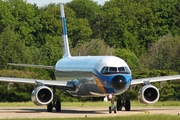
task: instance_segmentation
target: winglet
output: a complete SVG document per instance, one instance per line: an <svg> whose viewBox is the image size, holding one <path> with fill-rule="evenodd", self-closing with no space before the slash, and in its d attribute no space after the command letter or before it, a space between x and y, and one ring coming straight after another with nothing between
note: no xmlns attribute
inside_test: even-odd
<svg viewBox="0 0 180 120"><path fill-rule="evenodd" d="M63 4L60 4L61 17L62 21L62 34L63 48L63 57L71 57L70 51L69 48L68 37L67 32L66 21L65 17L64 8Z"/></svg>

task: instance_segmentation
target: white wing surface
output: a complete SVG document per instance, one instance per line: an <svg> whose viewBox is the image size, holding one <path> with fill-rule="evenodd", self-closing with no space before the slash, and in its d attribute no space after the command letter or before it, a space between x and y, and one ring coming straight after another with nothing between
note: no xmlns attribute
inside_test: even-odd
<svg viewBox="0 0 180 120"><path fill-rule="evenodd" d="M159 82L171 80L178 80L179 79L180 81L180 75L174 75L170 76L166 76L156 77L149 78L135 79L132 80L131 85L139 84L143 84L145 82Z"/></svg>
<svg viewBox="0 0 180 120"><path fill-rule="evenodd" d="M3 82L16 83L20 83L35 84L40 85L53 86L58 87L64 89L62 88L67 89L74 88L74 82L72 81L62 81L48 80L43 80L33 79L19 78L4 77L0 77L0 81Z"/></svg>
<svg viewBox="0 0 180 120"><path fill-rule="evenodd" d="M49 66L39 65L25 64L20 64L12 63L8 63L8 65L19 66L28 67L39 68L50 69L54 69L54 66Z"/></svg>

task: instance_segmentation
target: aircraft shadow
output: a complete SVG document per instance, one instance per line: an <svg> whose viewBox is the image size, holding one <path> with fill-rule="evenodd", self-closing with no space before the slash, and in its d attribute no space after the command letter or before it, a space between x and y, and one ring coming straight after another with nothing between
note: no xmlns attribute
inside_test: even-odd
<svg viewBox="0 0 180 120"><path fill-rule="evenodd" d="M61 112L56 112L54 108L52 112L48 112L50 113L57 114L63 113L70 114L109 114L107 109L101 110L95 109L97 110L91 110L93 109L88 110L88 107L86 110L76 109L75 110L71 109L70 110L64 109L66 110L62 109ZM47 112L47 110L46 109L32 108L26 108L28 109L24 108L0 108L0 113L36 113ZM172 108L154 108L138 109L134 108L136 109L133 109L130 111L121 110L123 111L116 111L119 112L142 112L149 111L160 110L158 111L165 110L175 110ZM113 111L112 112L113 114Z"/></svg>
<svg viewBox="0 0 180 120"><path fill-rule="evenodd" d="M144 111L155 111L155 110L161 111L161 110L175 110L173 108L145 108L145 109L132 109L131 111L125 111L125 112L144 112ZM124 110L123 111L124 111Z"/></svg>
<svg viewBox="0 0 180 120"><path fill-rule="evenodd" d="M12 108L14 109L6 108L2 108L4 109L0 109L0 113L36 113L47 112L47 110L45 109L35 109L37 108L33 109L34 108L30 109L32 108L26 108L28 109L22 108L23 109L19 108ZM104 114L104 113L108 111L106 110L93 110L95 111L91 110L84 110L86 111L82 110L61 110L61 112L56 112L54 108L52 112L48 112L51 113L58 114L62 113L73 114Z"/></svg>

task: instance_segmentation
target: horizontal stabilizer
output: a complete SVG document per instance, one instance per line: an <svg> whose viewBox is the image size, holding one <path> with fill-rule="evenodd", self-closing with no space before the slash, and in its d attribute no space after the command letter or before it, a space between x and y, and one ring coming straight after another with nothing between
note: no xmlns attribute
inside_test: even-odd
<svg viewBox="0 0 180 120"><path fill-rule="evenodd" d="M8 63L8 65L19 66L30 67L39 68L50 69L54 69L54 66L48 66L40 65L26 64L20 64L12 63Z"/></svg>

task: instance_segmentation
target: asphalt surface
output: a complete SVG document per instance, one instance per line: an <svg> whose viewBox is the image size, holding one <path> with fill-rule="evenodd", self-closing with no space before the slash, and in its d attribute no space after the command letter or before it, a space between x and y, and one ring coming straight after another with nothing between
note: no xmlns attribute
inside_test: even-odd
<svg viewBox="0 0 180 120"><path fill-rule="evenodd" d="M46 106L41 107L37 106L38 107L0 107L0 119L11 118L11 119L14 118L61 118L88 117L100 117L119 116L136 115L140 115L151 114L149 115L156 114L160 114L175 115L179 115L180 117L180 107L133 107L132 106L131 111L127 111L121 110L123 111L117 111L117 113L113 113L109 114L108 109L108 107L67 107L62 107L62 111L59 113L55 112L55 110L52 111L54 112L46 112Z"/></svg>

